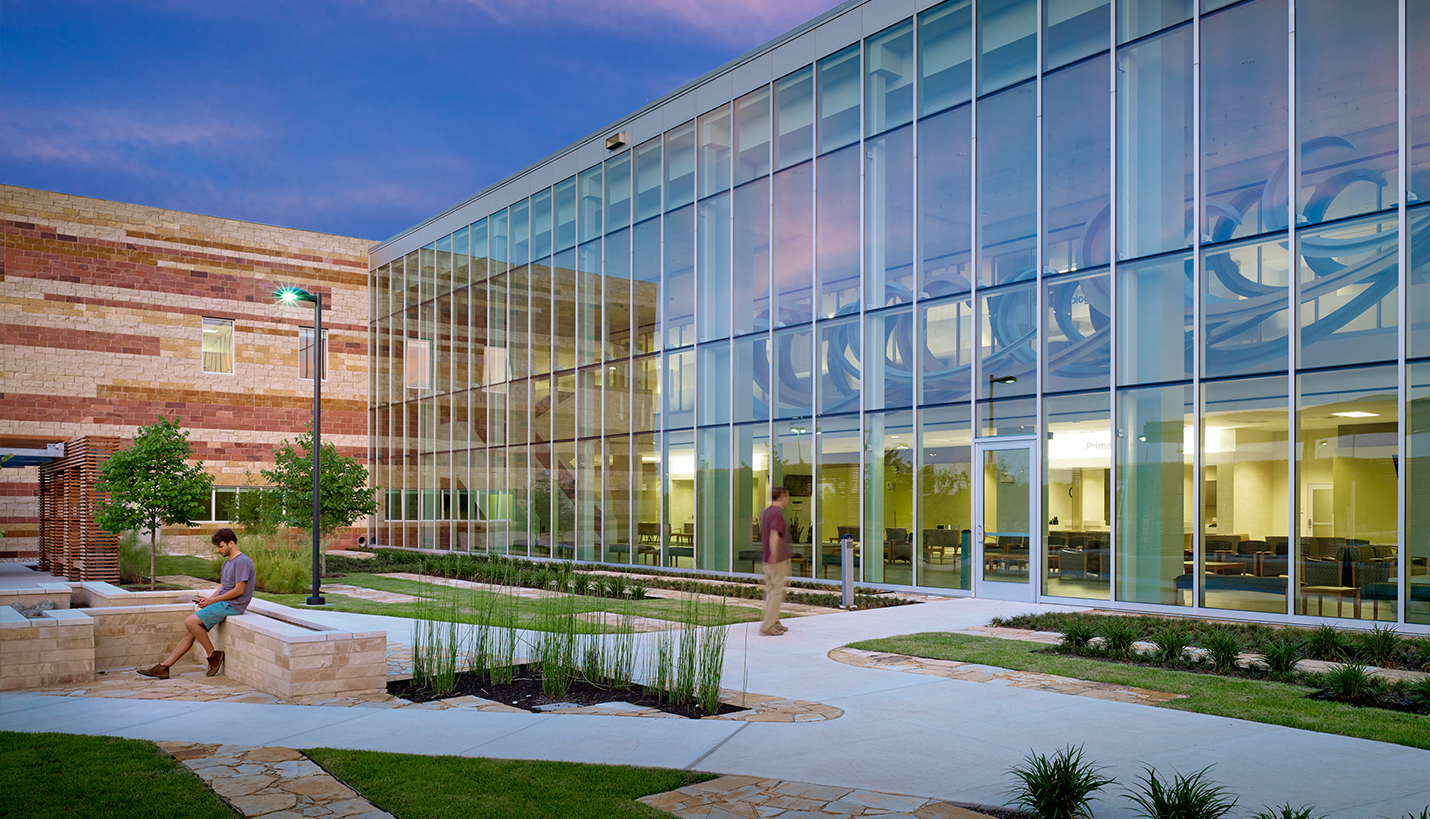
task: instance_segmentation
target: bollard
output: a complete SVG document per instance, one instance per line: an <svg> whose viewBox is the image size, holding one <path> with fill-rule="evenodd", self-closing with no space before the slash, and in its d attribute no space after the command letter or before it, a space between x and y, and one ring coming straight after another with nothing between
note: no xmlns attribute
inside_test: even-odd
<svg viewBox="0 0 1430 819"><path fill-rule="evenodd" d="M854 542L852 536L844 535L841 539L842 597L842 606L846 609L852 609L854 602L854 587L853 583L854 563Z"/></svg>

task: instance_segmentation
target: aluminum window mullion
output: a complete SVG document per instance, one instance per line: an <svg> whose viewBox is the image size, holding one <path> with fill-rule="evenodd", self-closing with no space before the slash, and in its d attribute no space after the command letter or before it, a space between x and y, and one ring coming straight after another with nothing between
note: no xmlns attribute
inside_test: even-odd
<svg viewBox="0 0 1430 819"><path fill-rule="evenodd" d="M1108 603L1117 603L1119 565L1122 548L1119 538L1119 519L1122 497L1119 482L1120 441L1117 405L1119 396L1117 347L1120 329L1118 286L1119 258L1118 249L1120 241L1118 195L1118 86L1119 55L1117 46L1116 3L1109 2L1109 70L1110 118L1109 208L1109 276L1110 288L1109 311L1110 356L1109 367L1109 430L1112 441L1109 482L1104 491L1112 493L1108 524L1109 530Z"/></svg>
<svg viewBox="0 0 1430 819"><path fill-rule="evenodd" d="M1041 486L1030 500L1034 516L1029 534L1029 581L1033 600L1038 601L1042 595L1047 564L1046 541L1043 531L1046 524L1045 497L1048 483L1047 466L1043 458L1045 434L1044 401L1044 374L1048 359L1043 348L1047 335L1044 329L1046 310L1044 294L1045 252L1044 148L1043 125L1045 46L1044 34L1045 0L1037 0L1035 106L1035 198L1036 206L1034 299L1036 312L1034 326L1038 336L1034 343L1037 359L1034 375L1035 393L1035 438L1031 453L1037 467L1033 472L1039 477Z"/></svg>
<svg viewBox="0 0 1430 819"><path fill-rule="evenodd" d="M1406 0L1399 0L1398 9L1398 141L1400 153L1398 186L1400 193L1398 207L1398 232L1399 236L1398 259L1398 400L1397 449L1400 454L1400 463L1407 464L1408 446L1407 425L1409 417L1408 371L1407 367L1409 311L1408 304L1409 267L1408 169L1410 158L1408 99L1408 13ZM1397 589L1397 622L1403 625L1408 622L1409 571L1408 544L1408 484L1405 468L1397 469L1397 554L1399 585Z"/></svg>
<svg viewBox="0 0 1430 819"><path fill-rule="evenodd" d="M1287 181L1288 291L1288 359L1288 456L1287 460L1288 480L1288 560L1287 587L1288 619L1296 618L1299 593L1299 569L1301 549L1299 530L1300 489L1299 484L1300 469L1298 444L1301 434L1299 420L1299 393L1297 389L1297 376L1299 329L1299 253L1297 241L1298 223L1299 148L1296 127L1298 106L1296 76L1297 59L1295 13L1296 0L1290 0L1288 7L1288 166Z"/></svg>
<svg viewBox="0 0 1430 819"><path fill-rule="evenodd" d="M1192 369L1193 395L1193 443L1192 576L1190 608L1199 611L1204 608L1205 599L1204 550L1204 525L1205 463L1203 433L1204 409L1202 391L1202 349L1204 337L1202 325L1201 273L1203 261L1203 234L1201 228L1202 177L1201 134L1201 3L1194 5L1192 28L1192 67L1193 165L1192 184L1194 228L1192 232L1193 248L1193 332L1194 336Z"/></svg>
<svg viewBox="0 0 1430 819"><path fill-rule="evenodd" d="M861 103L859 115L859 219L858 240L859 277L856 301L859 310L857 337L862 354L859 366L860 382L860 398L858 405L860 440L864 440L867 433L865 406L863 395L868 376L867 367L870 356L865 330L868 307L867 280L869 275L867 255L868 251L867 224L869 219L867 181L868 160L865 117L870 105L866 78L867 62L863 38L859 41L860 54L859 83ZM864 459L869 455L863 445L856 448L859 461L856 467L856 480L858 503L860 541L865 540L866 514L866 497L871 490L866 479ZM872 583L872 544L865 545L856 578ZM887 156L880 178L887 179ZM882 307L883 298L882 293L877 303ZM816 356L821 347L816 343Z"/></svg>
<svg viewBox="0 0 1430 819"><path fill-rule="evenodd" d="M912 494L911 511L911 586L918 587L920 578L919 566L923 551L921 509L922 463L923 441L920 421L921 417L923 350L926 340L920 332L922 283L924 276L921 237L920 138L922 123L920 105L922 91L921 62L921 40L918 13L913 16L911 69L912 119L911 124L912 214L911 225L913 282L910 317L914 342L910 412L914 458L914 474L910 485Z"/></svg>

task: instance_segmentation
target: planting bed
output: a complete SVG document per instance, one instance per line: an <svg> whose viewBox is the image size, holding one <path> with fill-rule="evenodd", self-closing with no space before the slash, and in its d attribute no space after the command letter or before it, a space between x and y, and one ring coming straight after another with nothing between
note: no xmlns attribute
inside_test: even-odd
<svg viewBox="0 0 1430 819"><path fill-rule="evenodd" d="M540 712L538 706L568 703L577 706L587 706L613 702L624 702L692 719L729 714L748 710L741 707L723 703L713 712L707 712L696 703L676 704L659 700L652 691L636 683L624 688L598 685L577 677L569 680L565 695L554 697L544 694L542 672L538 666L529 664L515 667L511 683L493 683L487 675L464 672L456 674L454 690L439 693L410 679L388 682L387 689L388 694L417 703L436 701L465 696L474 696L534 712Z"/></svg>

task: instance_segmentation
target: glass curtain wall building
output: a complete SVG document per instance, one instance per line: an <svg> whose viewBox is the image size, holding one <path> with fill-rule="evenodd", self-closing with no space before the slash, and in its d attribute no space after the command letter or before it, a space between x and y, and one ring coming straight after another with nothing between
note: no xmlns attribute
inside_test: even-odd
<svg viewBox="0 0 1430 819"><path fill-rule="evenodd" d="M373 250L371 463L382 501L371 532L375 544L740 573L758 571L757 521L772 485L788 488L797 577L838 579L842 537L854 540L856 576L865 584L1025 600L1097 601L1117 609L1209 612L1257 619L1342 618L1430 627L1430 3L1423 0L950 0L941 4L873 1L839 7Z"/></svg>

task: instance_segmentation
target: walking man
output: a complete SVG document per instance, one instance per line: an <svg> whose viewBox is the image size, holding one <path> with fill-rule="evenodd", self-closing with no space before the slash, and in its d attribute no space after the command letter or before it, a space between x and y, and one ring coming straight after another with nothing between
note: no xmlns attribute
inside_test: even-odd
<svg viewBox="0 0 1430 819"><path fill-rule="evenodd" d="M764 511L761 521L762 559L765 582L764 608L760 631L761 635L776 636L784 634L788 630L780 621L780 613L786 585L789 579L792 550L788 537L784 510L789 501L789 493L784 487L774 487L771 491L771 505Z"/></svg>
<svg viewBox="0 0 1430 819"><path fill-rule="evenodd" d="M224 559L222 568L220 589L212 595L198 601L199 610L185 619L186 633L165 661L150 668L136 670L140 675L168 680L171 667L183 657L197 640L206 653L208 665L205 676L215 676L221 669L224 659L224 652L214 650L208 631L229 616L240 615L245 612L253 596L256 577L255 567L251 559L239 551L236 536L232 529L222 528L212 536L211 541Z"/></svg>

